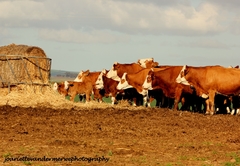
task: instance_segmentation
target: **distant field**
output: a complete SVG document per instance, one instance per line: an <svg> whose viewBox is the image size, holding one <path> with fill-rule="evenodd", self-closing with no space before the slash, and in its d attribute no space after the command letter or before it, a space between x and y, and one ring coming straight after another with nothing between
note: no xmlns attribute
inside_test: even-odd
<svg viewBox="0 0 240 166"><path fill-rule="evenodd" d="M50 82L59 82L69 80L73 80L77 77L78 73L78 72L69 71L57 70L53 70L55 69L51 70L51 75Z"/></svg>

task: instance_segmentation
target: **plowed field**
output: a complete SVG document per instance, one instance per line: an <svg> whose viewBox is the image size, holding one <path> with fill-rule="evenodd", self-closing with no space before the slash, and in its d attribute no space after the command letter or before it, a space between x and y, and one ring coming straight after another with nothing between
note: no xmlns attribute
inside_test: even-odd
<svg viewBox="0 0 240 166"><path fill-rule="evenodd" d="M177 165L240 165L240 117L228 115L215 115L211 116L197 113L174 111L166 109L148 108L139 107L139 109L109 107L105 109L97 108L89 108L55 109L40 107L30 108L5 106L0 106L0 133L1 139L0 143L1 165L35 165L39 166L50 165L105 165L109 166L118 165L162 165L166 166ZM39 161L29 161L34 159Z"/></svg>

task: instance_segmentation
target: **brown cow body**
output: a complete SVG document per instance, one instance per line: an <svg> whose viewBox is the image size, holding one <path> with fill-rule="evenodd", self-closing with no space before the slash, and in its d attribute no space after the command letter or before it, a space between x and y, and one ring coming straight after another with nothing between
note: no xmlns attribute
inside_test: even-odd
<svg viewBox="0 0 240 166"><path fill-rule="evenodd" d="M113 106L116 102L116 98L119 93L121 94L125 92L121 90L117 90L118 81L116 81L110 78L107 78L106 75L103 75L102 78L103 84L103 88L105 93L104 96L107 97L111 97L112 104Z"/></svg>
<svg viewBox="0 0 240 166"><path fill-rule="evenodd" d="M148 88L149 90L156 89L162 89L163 92L166 97L173 98L175 99L174 104L174 109L176 110L178 107L178 103L179 103L181 98L184 93L193 94L193 89L189 86L184 85L180 84L177 83L176 80L177 77L182 68L182 66L173 66L169 67L164 69L165 70L155 71L155 72L151 70L149 71L147 79L147 82L151 82L151 87L145 86L144 87L144 88Z"/></svg>
<svg viewBox="0 0 240 166"><path fill-rule="evenodd" d="M89 82L76 82L70 81L66 81L59 84L55 83L54 86L54 90L56 90L61 94L65 96L65 97L69 95L71 101L74 101L75 96L79 94L80 95L86 94L86 102L88 102L90 101L90 97L92 93L92 84Z"/></svg>
<svg viewBox="0 0 240 166"><path fill-rule="evenodd" d="M235 68L227 68L220 66L213 66L197 67L193 67L185 66L180 74L181 79L180 83L188 85L191 85L195 87L195 89L201 93L206 93L209 95L209 99L206 101L207 109L206 113L209 114L214 114L214 98L216 93L218 93L226 95L238 95L240 92L240 70Z"/></svg>
<svg viewBox="0 0 240 166"><path fill-rule="evenodd" d="M81 71L78 75L74 81L77 82L90 82L92 84L94 97L95 100L100 100L98 101L102 102L102 96L103 98L102 94L101 94L99 89L95 88L96 82L98 78L101 73L102 72L91 72L88 70L84 71Z"/></svg>
<svg viewBox="0 0 240 166"><path fill-rule="evenodd" d="M106 76L109 78L111 78L117 81L120 81L120 79L123 75L125 72L130 74L135 73L143 69L144 69L141 65L137 63L123 64L122 64L115 62L113 65L112 69L108 72Z"/></svg>
<svg viewBox="0 0 240 166"><path fill-rule="evenodd" d="M90 102L90 98L93 90L92 84L89 82L72 82L68 84L68 93L70 96L70 100L73 101L74 101L75 96L78 94L85 94L86 96L86 102Z"/></svg>

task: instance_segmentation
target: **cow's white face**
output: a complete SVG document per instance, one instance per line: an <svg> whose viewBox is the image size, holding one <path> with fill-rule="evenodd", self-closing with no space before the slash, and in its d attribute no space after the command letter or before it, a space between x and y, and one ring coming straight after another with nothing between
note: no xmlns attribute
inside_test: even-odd
<svg viewBox="0 0 240 166"><path fill-rule="evenodd" d="M97 89L103 89L104 87L103 76L103 72L101 72L98 77L95 83L96 90Z"/></svg>
<svg viewBox="0 0 240 166"><path fill-rule="evenodd" d="M124 73L118 84L116 88L119 90L128 89L128 88L132 88L134 86L129 85L128 81L127 83L126 77L127 73Z"/></svg>
<svg viewBox="0 0 240 166"><path fill-rule="evenodd" d="M145 80L143 84L143 89L146 90L152 90L153 88L152 87L152 83L151 76L149 75L147 75Z"/></svg>
<svg viewBox="0 0 240 166"><path fill-rule="evenodd" d="M53 85L53 90L56 91L58 90L58 84L55 82Z"/></svg>
<svg viewBox="0 0 240 166"><path fill-rule="evenodd" d="M70 82L66 81L64 83L64 88L66 91L69 87L69 85L68 87L69 83Z"/></svg>
<svg viewBox="0 0 240 166"><path fill-rule="evenodd" d="M121 80L119 76L117 75L117 71L113 69L113 66L111 70L110 69L106 76L108 78L110 78L116 81L120 81Z"/></svg>
<svg viewBox="0 0 240 166"><path fill-rule="evenodd" d="M76 78L75 77L74 82L83 82L82 79L83 71L80 71L80 72Z"/></svg>
<svg viewBox="0 0 240 166"><path fill-rule="evenodd" d="M186 85L190 85L190 84L182 74L182 72L183 74L186 69L186 65L184 66L183 67L178 76L176 79L176 82L179 83Z"/></svg>
<svg viewBox="0 0 240 166"><path fill-rule="evenodd" d="M149 61L153 62L153 58L147 58L143 59L139 59L138 62L139 63L141 67L146 68L147 66L146 67L146 62Z"/></svg>

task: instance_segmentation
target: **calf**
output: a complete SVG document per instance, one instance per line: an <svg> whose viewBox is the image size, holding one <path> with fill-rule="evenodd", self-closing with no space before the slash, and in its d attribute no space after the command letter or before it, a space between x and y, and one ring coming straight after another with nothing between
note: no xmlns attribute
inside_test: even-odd
<svg viewBox="0 0 240 166"><path fill-rule="evenodd" d="M74 99L77 94L82 95L86 95L86 102L88 102L90 101L90 97L92 93L92 84L88 82L80 82L66 81L59 84L55 83L53 89L57 91L61 94L65 96L70 96L70 100L73 101L74 101Z"/></svg>
<svg viewBox="0 0 240 166"><path fill-rule="evenodd" d="M104 92L99 89L95 88L96 82L98 78L101 73L102 72L97 71L99 72L91 72L88 70L84 71L82 70L75 79L74 81L77 82L89 82L91 83L93 88L94 100L96 100L100 102L102 102L103 93Z"/></svg>

